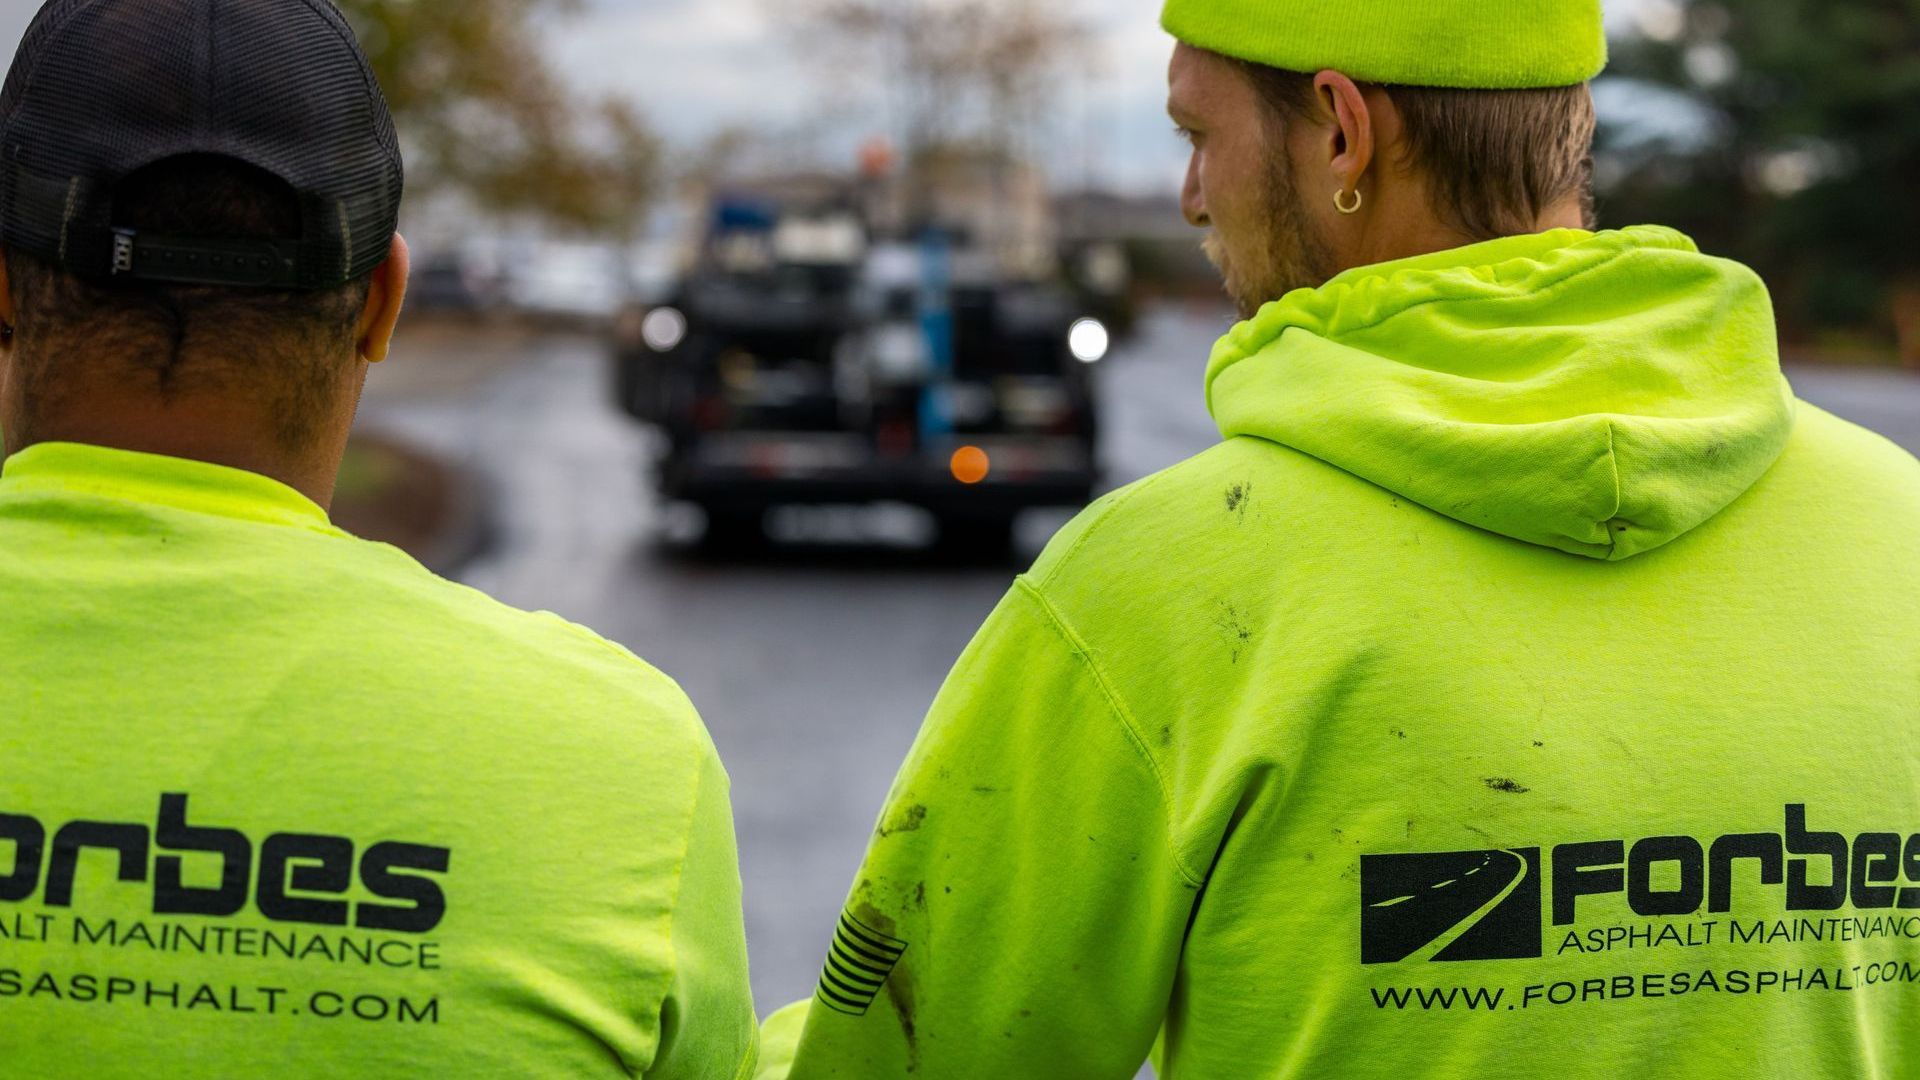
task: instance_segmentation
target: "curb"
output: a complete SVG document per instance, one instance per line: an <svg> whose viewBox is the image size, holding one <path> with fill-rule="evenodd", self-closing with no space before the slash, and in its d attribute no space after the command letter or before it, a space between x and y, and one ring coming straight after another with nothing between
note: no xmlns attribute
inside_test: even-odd
<svg viewBox="0 0 1920 1080"><path fill-rule="evenodd" d="M348 461L343 464L341 489L333 505L334 524L358 537L399 547L436 575L452 577L487 549L492 538L491 499L486 482L476 471L446 459L414 443L385 432L355 432L350 443Z"/></svg>
<svg viewBox="0 0 1920 1080"><path fill-rule="evenodd" d="M490 486L477 471L465 466L430 458L434 466L444 470L450 493L448 514L432 540L413 556L424 566L440 577L453 578L491 546L495 533L492 509L495 505Z"/></svg>

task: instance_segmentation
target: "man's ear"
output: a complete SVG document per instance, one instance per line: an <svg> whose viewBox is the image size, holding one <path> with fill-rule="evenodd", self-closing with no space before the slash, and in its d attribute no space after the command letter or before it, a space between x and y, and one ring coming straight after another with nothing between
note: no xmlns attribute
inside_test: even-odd
<svg viewBox="0 0 1920 1080"><path fill-rule="evenodd" d="M356 330L357 348L360 356L368 363L378 363L386 359L394 332L404 304L410 270L410 253L404 238L395 233L389 256L373 273L368 298Z"/></svg>
<svg viewBox="0 0 1920 1080"><path fill-rule="evenodd" d="M1332 119L1324 149L1330 174L1342 192L1356 191L1374 159L1375 147L1374 117L1365 95L1350 77L1337 71L1325 70L1314 77L1314 88L1321 107Z"/></svg>

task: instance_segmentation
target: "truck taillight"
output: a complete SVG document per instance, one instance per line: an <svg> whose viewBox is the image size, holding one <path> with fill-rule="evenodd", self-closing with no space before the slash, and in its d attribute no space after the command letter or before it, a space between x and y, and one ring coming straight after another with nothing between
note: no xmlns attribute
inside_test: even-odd
<svg viewBox="0 0 1920 1080"><path fill-rule="evenodd" d="M991 462L986 452L979 447L971 446L963 446L954 453L951 459L950 468L953 477L963 484L970 485L978 484L986 479L991 469Z"/></svg>
<svg viewBox="0 0 1920 1080"><path fill-rule="evenodd" d="M913 452L915 439L912 426L903 422L895 421L880 425L876 433L876 448L883 457L896 458L908 456Z"/></svg>
<svg viewBox="0 0 1920 1080"><path fill-rule="evenodd" d="M695 427L700 430L709 431L722 429L727 426L730 418L729 406L723 399L713 396L701 397L696 403L693 411Z"/></svg>

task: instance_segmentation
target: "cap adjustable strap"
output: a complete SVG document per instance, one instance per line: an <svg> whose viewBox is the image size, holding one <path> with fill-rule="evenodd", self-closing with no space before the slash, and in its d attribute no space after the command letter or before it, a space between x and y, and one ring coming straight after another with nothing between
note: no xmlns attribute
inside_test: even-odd
<svg viewBox="0 0 1920 1080"><path fill-rule="evenodd" d="M198 285L292 289L301 288L298 242L204 240L150 234L128 229L74 229L74 242L107 254L107 275L110 279Z"/></svg>

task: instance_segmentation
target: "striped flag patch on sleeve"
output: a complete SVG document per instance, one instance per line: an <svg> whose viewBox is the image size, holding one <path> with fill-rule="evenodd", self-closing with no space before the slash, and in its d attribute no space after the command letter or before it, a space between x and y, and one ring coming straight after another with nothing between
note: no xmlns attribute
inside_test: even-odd
<svg viewBox="0 0 1920 1080"><path fill-rule="evenodd" d="M873 929L844 911L837 925L816 996L822 1004L835 1011L854 1016L865 1015L909 943Z"/></svg>

